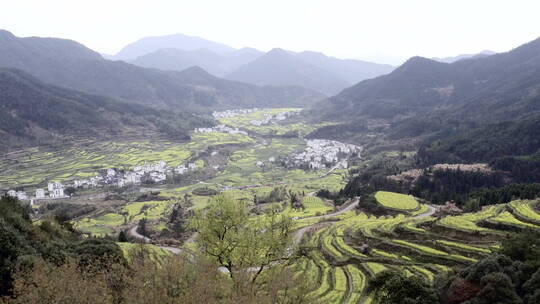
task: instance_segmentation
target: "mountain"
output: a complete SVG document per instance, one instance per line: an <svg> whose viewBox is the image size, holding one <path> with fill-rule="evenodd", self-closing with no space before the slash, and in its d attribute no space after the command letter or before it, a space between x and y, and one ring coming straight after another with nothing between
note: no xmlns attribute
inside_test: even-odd
<svg viewBox="0 0 540 304"><path fill-rule="evenodd" d="M318 91L327 95L331 95L336 94L346 87L365 79L375 77L392 71L393 66L372 63L356 60L343 60L327 56L321 53L307 51L300 53L296 53L280 49L274 49L253 61L240 67L235 71L227 75L226 78L250 83L260 85L296 85Z"/></svg>
<svg viewBox="0 0 540 304"><path fill-rule="evenodd" d="M309 51L305 51L297 54L297 57L308 63L316 66L327 71L329 71L351 84L355 84L363 80L372 78L389 73L396 68L390 65L373 63L365 61L349 59L340 59L324 55L323 53Z"/></svg>
<svg viewBox="0 0 540 304"><path fill-rule="evenodd" d="M177 34L175 35L144 38L123 48L117 55L112 56L104 55L105 59L119 59L142 67L159 69L165 71L181 71L193 66L198 66L216 76L258 85L289 86L300 86L329 95L335 94L347 87L360 81L391 72L395 68L389 65L379 64L357 60L344 60L327 56L321 53L308 51L296 53L279 49L274 49L265 54L252 48L234 49L225 45L200 38Z"/></svg>
<svg viewBox="0 0 540 304"><path fill-rule="evenodd" d="M234 51L235 49L226 45L201 38L180 34L173 34L164 36L146 37L127 45L123 48L115 55L110 57L111 59L122 60L127 60L136 58L156 51L160 49L171 48L187 51L192 51L200 49L206 49L218 54L222 54Z"/></svg>
<svg viewBox="0 0 540 304"><path fill-rule="evenodd" d="M431 59L433 60L446 63L451 63L462 60L466 59L486 57L489 56L496 54L495 52L489 50L485 50L481 52L474 54L463 54L452 57L437 58L437 57Z"/></svg>
<svg viewBox="0 0 540 304"><path fill-rule="evenodd" d="M0 149L11 148L28 144L41 144L76 138L98 138L108 136L116 136L134 134L138 136L149 135L165 135L180 139L189 137L187 132L195 127L209 125L210 121L188 114L154 109L146 106L126 103L107 97L87 94L46 84L25 72L14 69L0 68Z"/></svg>
<svg viewBox="0 0 540 304"><path fill-rule="evenodd" d="M220 77L226 75L239 67L252 61L264 53L253 49L246 48L229 52L224 55L221 55L207 49L200 49L189 51L171 48L161 49L141 56L127 62L143 67L152 68L163 70L181 71L193 66L199 66L213 75Z"/></svg>
<svg viewBox="0 0 540 304"><path fill-rule="evenodd" d="M448 121L453 119L462 123L466 121L477 124L482 123L492 123L519 118L540 110L538 99L540 92L540 38L506 53L497 54L485 57L459 61L449 64L419 57L412 58L391 73L377 78L363 81L320 103L313 108L325 119L333 120L354 119L382 119L394 124L405 119L413 119L417 123L436 121Z"/></svg>
<svg viewBox="0 0 540 304"><path fill-rule="evenodd" d="M298 58L295 54L279 49L274 49L255 60L243 66L226 76L227 79L235 80L260 85L278 85L276 86L291 85L300 86L327 94L337 93L341 89L349 85L347 82L330 72L308 63Z"/></svg>
<svg viewBox="0 0 540 304"><path fill-rule="evenodd" d="M148 105L193 111L202 111L206 112L219 109L246 107L306 106L322 99L321 94L298 87L261 87L217 78L198 68L191 68L181 72L163 71L143 68L121 61L104 60L101 55L73 41L53 38L19 38L6 31L0 31L0 67L16 68L26 71L47 83L90 93L109 96Z"/></svg>

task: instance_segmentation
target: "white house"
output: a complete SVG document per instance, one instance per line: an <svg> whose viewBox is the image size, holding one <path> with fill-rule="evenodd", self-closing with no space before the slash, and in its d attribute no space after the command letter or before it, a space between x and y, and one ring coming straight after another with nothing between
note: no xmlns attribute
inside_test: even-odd
<svg viewBox="0 0 540 304"><path fill-rule="evenodd" d="M17 192L14 190L9 190L7 193L8 196L13 197L17 197Z"/></svg>
<svg viewBox="0 0 540 304"><path fill-rule="evenodd" d="M62 184L58 182L48 183L49 196L52 198L58 198L65 197L63 184Z"/></svg>
<svg viewBox="0 0 540 304"><path fill-rule="evenodd" d="M107 169L107 175L108 177L112 177L116 175L116 171L114 169L110 168L111 169Z"/></svg>
<svg viewBox="0 0 540 304"><path fill-rule="evenodd" d="M18 191L16 195L16 197L20 200L27 200L28 198L27 194L25 193L27 192L22 191Z"/></svg>
<svg viewBox="0 0 540 304"><path fill-rule="evenodd" d="M184 165L179 165L179 166L175 168L175 172L178 174L182 175L188 172L188 168Z"/></svg>
<svg viewBox="0 0 540 304"><path fill-rule="evenodd" d="M127 172L125 175L125 182L128 184L137 184L141 183L141 177L139 174L132 172Z"/></svg>
<svg viewBox="0 0 540 304"><path fill-rule="evenodd" d="M56 188L51 192L50 193L50 197L53 198L59 198L66 197L64 193L64 188Z"/></svg>
<svg viewBox="0 0 540 304"><path fill-rule="evenodd" d="M46 198L45 197L45 190L43 189L36 189L35 193L35 197L38 199Z"/></svg>
<svg viewBox="0 0 540 304"><path fill-rule="evenodd" d="M166 175L164 173L156 172L152 172L150 173L150 177L155 183L161 182L166 180Z"/></svg>
<svg viewBox="0 0 540 304"><path fill-rule="evenodd" d="M58 188L62 188L63 189L64 187L62 183L58 182L51 182L53 183L48 183L48 191L51 193L54 189Z"/></svg>
<svg viewBox="0 0 540 304"><path fill-rule="evenodd" d="M118 178L117 185L119 187L123 187L127 184L126 183L125 179L121 178L119 180Z"/></svg>

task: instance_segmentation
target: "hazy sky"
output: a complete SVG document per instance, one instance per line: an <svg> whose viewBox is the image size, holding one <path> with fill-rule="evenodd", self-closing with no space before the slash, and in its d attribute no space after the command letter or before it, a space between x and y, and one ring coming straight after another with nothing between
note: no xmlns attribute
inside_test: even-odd
<svg viewBox="0 0 540 304"><path fill-rule="evenodd" d="M483 50L506 51L540 36L540 0L446 0L383 0L357 1L281 0L262 1L254 0L155 0L149 1L129 0L0 0L0 28L11 31L18 36L44 36L74 39L99 52L113 54L119 51L124 45L143 37L179 33L197 36L224 43L237 48L248 46L265 51L277 47L295 51L310 50L320 51L333 56L396 63L411 56L442 57L466 53L475 53Z"/></svg>

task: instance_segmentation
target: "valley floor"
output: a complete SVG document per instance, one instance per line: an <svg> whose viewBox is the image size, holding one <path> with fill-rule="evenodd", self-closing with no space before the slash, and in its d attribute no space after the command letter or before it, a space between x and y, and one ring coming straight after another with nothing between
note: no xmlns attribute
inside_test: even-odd
<svg viewBox="0 0 540 304"><path fill-rule="evenodd" d="M62 203L92 206L91 211L75 218L74 227L85 234L97 236L115 235L123 229L136 238L162 246L154 248L157 255L178 253L182 250L197 250L193 236L183 243L160 239L160 232L165 229L175 204L189 197L191 210L203 209L217 192L246 202L256 208L257 199L266 197L278 186L302 195L304 209L294 209L286 203L281 211L293 219L297 230L293 237L295 245L307 249L305 254L290 261L288 266L297 275L313 281L314 287L309 294L325 303L371 303L372 297L366 290L369 278L386 269L398 270L410 276L417 275L433 284L437 275L444 275L473 263L489 255L499 247L501 239L513 231L529 228L540 229L540 214L533 201L516 201L508 205L496 205L488 207L479 212L439 218L434 217L435 207L417 200L410 196L392 193L379 193L375 196L381 207L389 210L388 215L375 216L358 208L359 198L351 199L338 208L331 200L322 199L314 195L320 188L336 192L345 185L349 177L349 170L357 165L360 160L357 155L341 155L338 163L345 161L347 169L334 164L315 170L305 167L290 166L289 160L306 149L307 141L303 136L316 127L296 119L275 121L262 125L251 123L292 109L274 109L257 111L219 118L220 123L243 132L232 134L212 131L194 133L190 142L177 143L168 141L90 142L78 143L62 151L35 148L8 154L0 158L0 185L4 188L22 187L29 192L45 186L48 181L68 182L96 175L98 171L112 168L129 170L138 165L163 161L172 167L197 162L197 170L162 183L139 185L117 189L113 187L77 189L75 197L52 201L36 201L35 210L46 204ZM148 220L151 239L138 233L135 225L142 219ZM137 200L140 195L159 191L159 199ZM122 248L127 250L130 245L123 243Z"/></svg>

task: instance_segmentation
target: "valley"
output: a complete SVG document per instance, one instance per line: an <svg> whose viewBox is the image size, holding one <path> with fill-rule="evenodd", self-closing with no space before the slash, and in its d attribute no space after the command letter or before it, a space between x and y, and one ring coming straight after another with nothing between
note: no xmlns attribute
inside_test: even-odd
<svg viewBox="0 0 540 304"><path fill-rule="evenodd" d="M162 304L540 304L540 41L535 24L539 4L456 1L449 5L419 2L353 1L339 4L329 1L159 1L138 3L53 1L5 2L0 13L7 27L0 29L0 304Z"/></svg>
<svg viewBox="0 0 540 304"><path fill-rule="evenodd" d="M308 298L319 299L325 303L373 303L374 295L368 287L368 281L383 270L395 270L407 276L421 277L427 284L434 284L436 278L450 275L454 270L471 265L495 252L500 247L500 238L527 228L540 229L538 201L515 201L508 205L493 205L475 213L458 214L444 213L444 208L410 195L380 191L373 196L375 209L366 208L365 199L359 197L337 200L316 196L322 188L332 194L344 188L349 181L351 174L375 159L372 155L363 156L361 147L328 140L304 139L310 132L327 124L311 125L295 113L300 109L273 109L232 110L213 113L218 126L193 130L190 141L138 140L107 142L80 141L63 150L32 148L12 152L5 155L0 162L3 186L27 191L29 195L53 180L71 189L72 197L33 199L33 206L38 218L63 206L80 213L72 219L73 227L87 237L112 237L124 232L136 243L142 241L155 260L184 252L198 253L197 234L187 229L175 235L172 214L182 207L184 214L204 209L216 195L220 194L250 206L252 221L266 221L265 209L277 207L281 214L293 220L295 232L293 238L295 252L284 265L297 277L303 277L311 283ZM118 184L119 176L142 174L136 182ZM135 244L118 243L129 261ZM163 179L154 180L144 173L161 172ZM93 185L84 182L101 175L100 182Z"/></svg>

